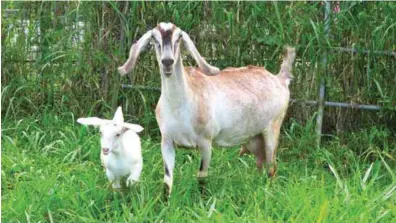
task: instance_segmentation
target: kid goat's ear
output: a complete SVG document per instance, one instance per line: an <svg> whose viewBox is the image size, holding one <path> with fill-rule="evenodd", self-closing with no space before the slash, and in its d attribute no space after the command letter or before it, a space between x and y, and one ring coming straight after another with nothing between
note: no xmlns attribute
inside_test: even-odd
<svg viewBox="0 0 396 223"><path fill-rule="evenodd" d="M125 128L133 131L137 133L142 131L144 128L141 126L136 124L124 123L123 126Z"/></svg>
<svg viewBox="0 0 396 223"><path fill-rule="evenodd" d="M116 111L114 116L113 121L118 124L120 124L124 123L124 120L121 106L119 106Z"/></svg>
<svg viewBox="0 0 396 223"><path fill-rule="evenodd" d="M86 118L79 118L78 117L77 122L83 125L90 126L98 127L99 126L108 122L107 120L104 120L97 117L90 117Z"/></svg>

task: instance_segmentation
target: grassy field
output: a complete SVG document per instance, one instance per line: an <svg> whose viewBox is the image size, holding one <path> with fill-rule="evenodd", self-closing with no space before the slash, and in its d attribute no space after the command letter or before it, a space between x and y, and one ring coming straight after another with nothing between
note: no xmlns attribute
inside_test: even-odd
<svg viewBox="0 0 396 223"><path fill-rule="evenodd" d="M396 79L396 59L391 55L363 54L363 50L376 51L396 51L396 4L391 2L340 2L338 13L332 5L330 12L330 35L325 34L323 2L145 2L110 1L105 2L66 1L26 2L11 1L2 3L1 48L1 186L2 194L1 221L7 222L253 222L396 222ZM142 54L133 75L122 78L117 74L117 68L126 60L131 44L160 21L172 21L191 36L201 54L212 64L220 68L253 65L265 66L270 72L277 73L281 62L281 50L286 45L296 46L297 56L293 72L295 78L290 87L292 98L302 100L317 100L320 78L326 79L326 101L379 105L383 108L380 112L359 111L355 109L326 108L324 117L322 145L319 149L315 144L313 116L318 107L292 103L282 130L277 160L279 164L277 177L272 180L256 170L254 157L248 156L238 157L239 148L215 149L204 194L200 192L196 177L200 159L197 151L177 149L173 195L166 203L163 198L163 165L160 150L159 130L153 113L160 93L152 89L161 85L154 49ZM141 181L132 188L119 192L112 191L100 163L99 136L95 130L86 128L76 123L78 116L94 115L111 117L117 105L122 105L128 121L141 124L146 129L142 134L144 165ZM339 47L354 47L359 54L334 51ZM144 88L121 89L121 83ZM196 65L190 57L186 57L185 64ZM327 64L323 64L323 56L327 51Z"/></svg>
<svg viewBox="0 0 396 223"><path fill-rule="evenodd" d="M250 156L238 157L238 149L215 149L205 194L201 194L195 177L199 162L198 151L177 149L174 191L168 202L163 201L163 171L159 139L143 137L143 146L144 166L141 182L129 189L122 192L115 192L110 189L99 159L99 137L94 129L88 129L77 124L73 115L69 113L57 115L47 115L15 121L7 120L2 122L2 222L189 222L387 222L394 222L396 215L396 184L394 154L394 145L389 142L390 133L385 129L373 128L348 135L350 139L346 145L335 137L328 139L322 148L315 148L312 125L303 126L292 120L283 128L281 143L278 153L279 170L276 178L270 181L264 173L259 173L255 168L255 160Z"/></svg>

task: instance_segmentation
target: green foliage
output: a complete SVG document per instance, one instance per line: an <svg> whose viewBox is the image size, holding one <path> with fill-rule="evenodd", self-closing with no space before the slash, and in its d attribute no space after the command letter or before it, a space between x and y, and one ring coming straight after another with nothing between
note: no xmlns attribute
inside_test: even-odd
<svg viewBox="0 0 396 223"><path fill-rule="evenodd" d="M189 33L197 44L199 51L213 64L221 68L253 64L264 66L273 73L277 73L281 60L281 52L284 45L289 44L297 47L297 59L294 71L295 79L291 86L292 97L302 99L316 99L319 76L325 75L327 84L327 100L366 104L376 104L384 107L379 120L377 113L335 109L326 109L325 124L330 127L324 130L330 133L334 128L353 129L379 124L395 125L396 91L392 84L396 81L395 70L395 57L344 53L330 50L335 47L355 47L360 49L396 51L394 5L389 2L341 2L340 13L330 13L330 37L324 35L323 4L318 2L161 2L5 2L2 6L2 87L7 89L2 96L2 117L17 118L48 112L72 112L76 115L91 113L104 114L113 110L118 104L124 104L131 119L145 122L151 129L157 127L152 115L159 93L147 90L120 89L120 83L159 87L160 77L152 49L141 55L137 67L129 77L120 78L115 69L125 61L130 46L149 28L161 21L171 21ZM293 105L291 109L294 118L302 122L307 121L315 111L299 105ZM328 50L328 62L325 74L322 64L322 54ZM189 57L185 63L195 65Z"/></svg>
<svg viewBox="0 0 396 223"><path fill-rule="evenodd" d="M396 218L395 173L396 91L395 58L391 56L342 53L332 50L336 47L355 47L360 49L396 51L395 30L395 4L390 2L341 2L341 10L338 14L330 13L330 37L324 35L323 6L320 2L82 2L13 2L2 2L1 74L2 160L2 221L7 222L61 222L124 222L192 222L389 222ZM297 47L297 56L291 90L293 99L316 99L320 77L324 75L327 87L327 100L380 105L385 108L379 113L326 108L324 124L326 136L322 148L315 146L314 115L316 108L298 104L292 104L285 122L278 151L279 173L274 182L255 170L254 158L250 156L237 157L237 149L214 150L206 196L201 196L195 177L198 166L198 152L191 150L177 150L174 193L168 204L162 201L162 160L159 148L159 131L155 120L154 111L160 93L150 88L122 89L120 83L160 88L160 76L154 54L151 49L142 54L132 75L121 79L115 70L125 61L130 47L141 35L161 21L173 22L190 34L202 55L212 64L221 68L253 64L265 66L270 72L277 73L280 65L282 48L287 44ZM109 118L117 105L122 105L127 121L139 123L144 126L143 141L144 168L141 182L133 188L122 193L113 192L108 187L99 159L99 138L95 131L76 125L76 117L93 115ZM326 67L321 64L324 51L328 55ZM189 56L184 63L196 65Z"/></svg>
<svg viewBox="0 0 396 223"><path fill-rule="evenodd" d="M238 158L238 148L222 149L214 149L213 158L205 194L201 195L196 178L200 156L196 150L177 150L174 191L168 203L162 199L163 185L163 166L158 140L144 137L142 142L144 165L141 181L132 188L121 192L112 191L100 163L99 135L96 130L76 124L74 115L70 114L48 115L39 120L29 118L16 121L5 121L2 126L2 179L1 183L2 195L2 222L37 222L41 221L66 222L192 222L285 222L390 222L395 218L396 202L395 196L396 178L394 171L395 165L395 143L388 140L389 133L385 130L377 129L348 136L350 144L343 144L336 138L317 149L312 143L314 132L311 123L306 127L294 121L290 127L285 129L278 152L279 170L275 180L268 179L264 173L257 172L254 157L246 155ZM358 144L363 152L359 155L353 152Z"/></svg>

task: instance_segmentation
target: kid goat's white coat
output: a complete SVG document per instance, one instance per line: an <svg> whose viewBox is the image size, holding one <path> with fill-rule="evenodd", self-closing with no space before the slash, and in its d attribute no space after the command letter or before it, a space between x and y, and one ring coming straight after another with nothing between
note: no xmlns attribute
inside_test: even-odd
<svg viewBox="0 0 396 223"><path fill-rule="evenodd" d="M173 171L175 164L175 144L187 147L196 147L200 149L202 156L198 177L207 177L211 156L212 144L225 147L243 144L240 155L248 151L252 152L256 157L256 166L261 169L264 160L268 166L268 175L273 176L276 170L276 161L275 156L280 128L288 106L289 98L289 91L288 86L292 76L291 72L295 54L294 48L288 48L278 75L274 75L262 67L251 66L236 68L227 68L221 71L216 67L211 66L201 56L187 33L171 23L160 23L157 27L144 34L131 48L128 59L123 66L118 68L119 74L124 75L133 69L140 53L151 40L155 45L156 53L161 75L161 95L156 110L156 116L162 136L161 150L164 162L165 173L164 180L170 194L173 183ZM189 67L184 68L180 51L180 45L182 41L197 63L199 68Z"/></svg>
<svg viewBox="0 0 396 223"><path fill-rule="evenodd" d="M121 107L118 107L114 116L113 120L106 120L95 117L79 118L77 122L84 125L91 125L99 128L101 137L101 162L105 169L107 177L112 184L112 187L116 189L121 187L120 181L122 177L127 177L126 184L128 187L138 181L143 167L143 162L141 152L141 144L140 139L137 133L142 131L144 129L139 125L126 123L125 124Z"/></svg>

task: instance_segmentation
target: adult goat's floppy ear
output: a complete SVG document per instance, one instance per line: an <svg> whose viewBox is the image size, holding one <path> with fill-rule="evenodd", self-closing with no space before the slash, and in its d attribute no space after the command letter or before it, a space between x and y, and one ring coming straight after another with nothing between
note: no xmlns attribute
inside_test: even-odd
<svg viewBox="0 0 396 223"><path fill-rule="evenodd" d="M188 34L183 31L182 32L182 38L186 48L190 52L194 59L197 63L198 67L203 70L204 73L208 75L216 75L220 72L219 68L212 66L209 64L207 62L200 54Z"/></svg>
<svg viewBox="0 0 396 223"><path fill-rule="evenodd" d="M151 30L146 33L134 44L132 46L129 53L129 57L127 61L120 67L119 66L118 71L121 75L125 75L125 74L130 72L135 66L136 64L136 62L140 54L146 47L150 41L150 40L152 36L152 30Z"/></svg>

